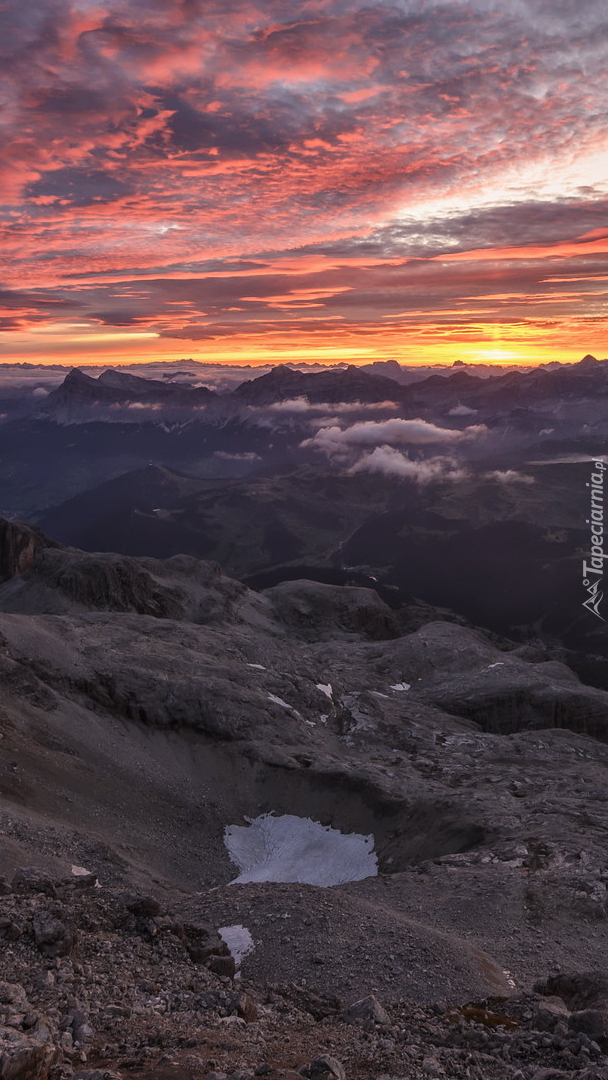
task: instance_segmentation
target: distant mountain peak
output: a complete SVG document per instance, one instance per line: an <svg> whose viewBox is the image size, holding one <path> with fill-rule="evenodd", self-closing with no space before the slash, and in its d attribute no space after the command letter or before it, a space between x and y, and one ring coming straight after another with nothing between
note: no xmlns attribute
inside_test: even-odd
<svg viewBox="0 0 608 1080"><path fill-rule="evenodd" d="M88 375L79 368L75 367L69 371L64 380L62 386L67 387L87 386L88 387L97 383L96 379Z"/></svg>

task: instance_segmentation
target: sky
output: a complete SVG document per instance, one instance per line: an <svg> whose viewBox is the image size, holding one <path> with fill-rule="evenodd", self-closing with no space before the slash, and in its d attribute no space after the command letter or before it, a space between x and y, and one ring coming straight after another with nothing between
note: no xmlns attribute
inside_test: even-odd
<svg viewBox="0 0 608 1080"><path fill-rule="evenodd" d="M493 362L526 364L607 355L608 231L608 14L604 0L400 0L378 3L354 0L139 0L0 0L0 362L93 364L181 358L242 363L399 361L405 363Z"/></svg>

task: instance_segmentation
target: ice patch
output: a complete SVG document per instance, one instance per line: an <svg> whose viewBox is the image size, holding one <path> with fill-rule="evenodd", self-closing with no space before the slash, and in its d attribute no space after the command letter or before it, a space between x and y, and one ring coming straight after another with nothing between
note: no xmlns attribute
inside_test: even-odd
<svg viewBox="0 0 608 1080"><path fill-rule="evenodd" d="M331 684L315 684L317 689L324 694L331 700L333 699L333 693Z"/></svg>
<svg viewBox="0 0 608 1080"><path fill-rule="evenodd" d="M394 691L406 691L410 689L411 685L404 682L399 683L390 686L390 689Z"/></svg>
<svg viewBox="0 0 608 1080"><path fill-rule="evenodd" d="M222 927L217 930L219 934L228 947L238 969L241 966L243 959L253 951L255 947L253 939L248 929L240 924L237 924L232 926Z"/></svg>
<svg viewBox="0 0 608 1080"><path fill-rule="evenodd" d="M378 875L377 858L373 850L374 835L345 834L307 818L285 815L264 814L250 821L248 826L231 825L225 828L224 841L231 859L242 872L229 884L256 882L290 882L329 887Z"/></svg>

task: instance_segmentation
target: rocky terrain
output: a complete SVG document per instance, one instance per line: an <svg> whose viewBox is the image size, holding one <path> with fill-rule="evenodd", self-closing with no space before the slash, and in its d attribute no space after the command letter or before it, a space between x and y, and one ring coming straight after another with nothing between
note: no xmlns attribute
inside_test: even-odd
<svg viewBox="0 0 608 1080"><path fill-rule="evenodd" d="M0 889L2 1080L101 1079L104 1071L144 1077L285 1076L303 1069L310 1080L445 1077L593 1080L608 1077L608 988L602 972L608 936L608 693L586 685L540 647L518 646L412 605L392 610L371 590L295 580L255 593L223 575L218 565L180 556L164 561L62 549L26 525L0 523L2 584L0 588ZM324 888L296 872L286 879L231 884L238 872L226 849L225 830L269 814L311 819L335 832L372 838L379 873ZM228 931L248 941L241 956Z"/></svg>

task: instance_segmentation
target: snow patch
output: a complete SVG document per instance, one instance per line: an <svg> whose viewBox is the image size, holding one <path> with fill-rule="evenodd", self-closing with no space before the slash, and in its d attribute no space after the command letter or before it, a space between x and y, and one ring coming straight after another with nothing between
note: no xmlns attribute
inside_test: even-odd
<svg viewBox="0 0 608 1080"><path fill-rule="evenodd" d="M404 682L399 683L390 686L390 689L394 691L406 691L410 689L411 685Z"/></svg>
<svg viewBox="0 0 608 1080"><path fill-rule="evenodd" d="M85 868L81 866L75 865L71 865L71 871L72 875L78 877L89 876L92 872Z"/></svg>
<svg viewBox="0 0 608 1080"><path fill-rule="evenodd" d="M246 826L231 825L225 828L224 841L230 857L241 872L230 884L255 882L290 882L329 887L378 875L377 858L373 850L374 835L347 834L309 819L291 815L264 814L254 819Z"/></svg>
<svg viewBox="0 0 608 1080"><path fill-rule="evenodd" d="M241 966L243 959L253 951L255 947L253 939L248 929L240 924L229 926L218 928L218 933L228 947L231 954L234 959L237 969Z"/></svg>
<svg viewBox="0 0 608 1080"><path fill-rule="evenodd" d="M247 663L247 667L259 670L267 670L263 665L256 663Z"/></svg>
<svg viewBox="0 0 608 1080"><path fill-rule="evenodd" d="M331 700L333 699L333 692L331 684L315 684L317 689L324 694Z"/></svg>
<svg viewBox="0 0 608 1080"><path fill-rule="evenodd" d="M298 712L291 705L279 697L271 693L268 693L268 697L272 702L281 706L293 712Z"/></svg>

